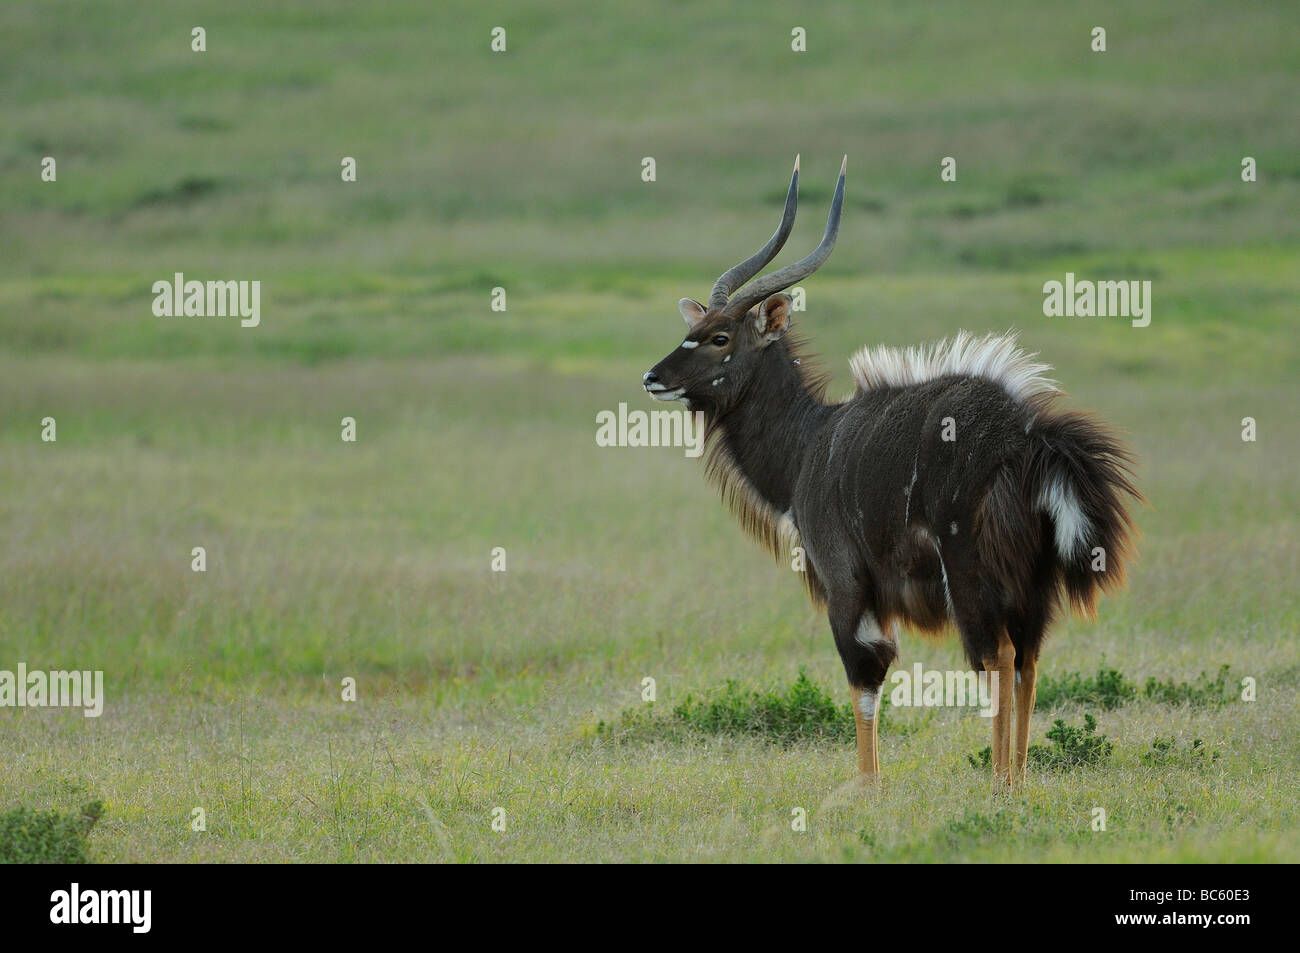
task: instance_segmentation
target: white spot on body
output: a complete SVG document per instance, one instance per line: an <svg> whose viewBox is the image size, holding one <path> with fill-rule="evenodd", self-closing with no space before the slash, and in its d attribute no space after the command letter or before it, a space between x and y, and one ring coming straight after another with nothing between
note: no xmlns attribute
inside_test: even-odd
<svg viewBox="0 0 1300 953"><path fill-rule="evenodd" d="M719 378L712 380L712 386L717 386L726 379L724 377L719 377Z"/></svg>
<svg viewBox="0 0 1300 953"><path fill-rule="evenodd" d="M883 632L875 618L871 613L865 613L861 618L854 637L856 642L865 647L881 644L890 645L894 644L894 639Z"/></svg>
<svg viewBox="0 0 1300 953"><path fill-rule="evenodd" d="M728 354L725 358L724 357L723 363L727 363L731 360L733 355Z"/></svg>
<svg viewBox="0 0 1300 953"><path fill-rule="evenodd" d="M879 693L873 691L863 690L860 695L859 706L862 715L869 721L875 721L878 715Z"/></svg>
<svg viewBox="0 0 1300 953"><path fill-rule="evenodd" d="M958 531L958 524L955 522L950 522L950 535L956 535Z"/></svg>
<svg viewBox="0 0 1300 953"><path fill-rule="evenodd" d="M693 349L698 347L700 342L687 340L680 345L682 349Z"/></svg>

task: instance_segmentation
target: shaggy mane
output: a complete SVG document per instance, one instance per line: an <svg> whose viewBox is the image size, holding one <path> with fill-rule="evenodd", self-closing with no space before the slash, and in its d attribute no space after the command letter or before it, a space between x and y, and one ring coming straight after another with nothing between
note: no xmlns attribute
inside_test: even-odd
<svg viewBox="0 0 1300 953"><path fill-rule="evenodd" d="M900 348L881 346L863 348L850 359L850 368L857 387L864 390L914 385L947 376L979 377L1001 385L1014 400L1023 403L1060 392L1056 382L1044 376L1052 367L1034 360L1036 354L1026 352L1017 346L1016 332L992 333L979 337L963 330L954 337L927 346Z"/></svg>

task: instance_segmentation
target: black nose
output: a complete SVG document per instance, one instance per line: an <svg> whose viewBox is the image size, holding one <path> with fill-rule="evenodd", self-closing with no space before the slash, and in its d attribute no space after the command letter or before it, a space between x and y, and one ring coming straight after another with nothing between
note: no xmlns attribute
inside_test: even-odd
<svg viewBox="0 0 1300 953"><path fill-rule="evenodd" d="M658 378L656 374L652 371L647 371L643 376L643 384L648 384L657 382Z"/></svg>

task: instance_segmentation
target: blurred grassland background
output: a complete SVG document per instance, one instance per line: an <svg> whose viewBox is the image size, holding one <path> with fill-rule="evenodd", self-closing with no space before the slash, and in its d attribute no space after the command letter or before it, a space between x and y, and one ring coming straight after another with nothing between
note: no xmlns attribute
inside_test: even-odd
<svg viewBox="0 0 1300 953"><path fill-rule="evenodd" d="M110 697L99 720L64 711L0 710L0 806L67 807L92 794L107 804L91 848L98 860L1183 860L1300 859L1297 718L1297 296L1300 291L1300 47L1291 3L827 3L375 3L7 3L0 7L0 667L104 669ZM882 726L885 785L871 800L823 800L852 774L849 748L724 738L629 747L600 743L591 726L638 702L641 677L656 677L662 703L734 678L757 687L789 682L800 665L838 694L844 679L824 620L808 607L797 579L747 542L681 450L596 448L598 410L649 407L638 376L681 339L675 299L705 296L714 277L772 233L794 154L802 152L801 217L781 263L816 244L841 154L849 153L848 200L836 254L813 279L798 324L833 373L832 395L848 391L847 356L864 343L914 344L968 329L1018 328L1073 397L1127 431L1141 461L1143 546L1128 592L1104 603L1099 621L1059 623L1039 670L1092 672L1102 658L1132 677L1189 678L1226 662L1259 680L1260 700L1210 712L1139 703L1098 718L1118 749L1107 768L1032 779L1015 800L995 801L964 755L987 743L985 720L959 711L889 710ZM262 326L244 330L234 318L155 318L150 286L179 270L188 278L262 281ZM1152 322L1042 316L1042 282L1076 276L1153 282ZM1204 738L1223 755L1212 773L1144 766L1138 754L1159 734ZM905 640L901 666L961 667L956 645ZM789 809L813 811L807 835L790 833ZM494 546L509 553L505 578L487 571ZM1106 835L1087 828L1096 804L1112 816ZM358 678L360 701L339 702L342 677ZM358 443L339 441L341 417L357 418ZM489 52L494 26L508 29L508 53ZM358 182L340 182L341 157L357 158ZM57 418L58 443L40 442L42 417ZM957 158L957 182L939 181L941 157ZM1107 28L1108 52L1091 53L1089 31ZM189 831L192 807L208 810L208 832ZM808 53L790 52L793 26L807 29ZM190 572L190 548L202 545L209 572ZM58 182L40 182L44 155L57 158ZM508 808L507 832L489 829L493 806ZM192 27L207 29L207 53L190 52ZM1258 160L1259 182L1240 181L1245 155ZM657 182L640 181L641 157L657 159ZM496 285L508 289L508 312L489 310ZM1240 440L1245 416L1258 420L1258 442Z"/></svg>

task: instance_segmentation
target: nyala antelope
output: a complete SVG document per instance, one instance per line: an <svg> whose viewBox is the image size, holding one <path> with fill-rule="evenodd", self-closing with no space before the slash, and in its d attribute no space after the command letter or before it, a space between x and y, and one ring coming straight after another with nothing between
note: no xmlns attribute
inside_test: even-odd
<svg viewBox="0 0 1300 953"><path fill-rule="evenodd" d="M710 446L706 469L745 528L781 559L796 543L804 548L807 587L815 603L826 610L853 699L860 775L878 775L877 724L881 686L898 650L899 625L934 634L956 628L972 668L986 671L996 699L992 747L995 784L1024 779L1039 650L1047 628L1063 602L1092 618L1099 593L1122 585L1134 534L1125 499L1139 500L1128 450L1102 423L1086 414L1058 406L1058 388L1011 334L976 337L964 332L927 348L861 350L850 361L856 390L841 403L824 401L825 378L810 370L789 331L792 299L782 291L813 273L828 258L837 240L848 157L844 157L823 238L808 257L748 283L783 247L795 218L800 163L796 160L779 228L761 250L718 277L707 305L685 297L678 304L689 330L683 342L643 376L643 386L655 399L680 401L704 414ZM1010 716L1016 715L1013 768Z"/></svg>

